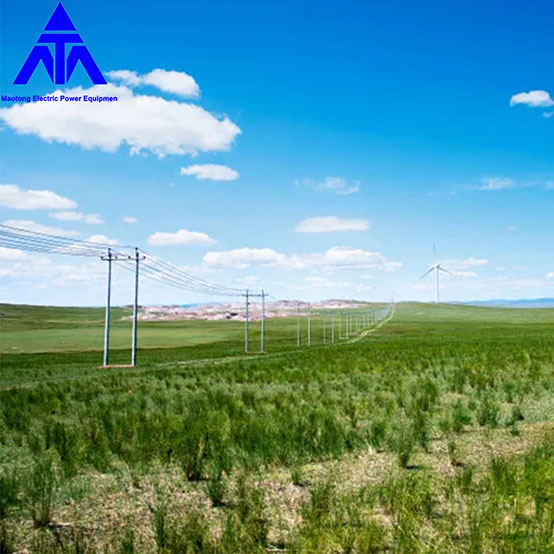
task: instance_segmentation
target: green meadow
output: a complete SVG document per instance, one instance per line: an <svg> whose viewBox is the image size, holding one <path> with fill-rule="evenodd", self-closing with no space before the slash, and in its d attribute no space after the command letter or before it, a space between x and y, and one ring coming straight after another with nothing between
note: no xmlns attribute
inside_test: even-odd
<svg viewBox="0 0 554 554"><path fill-rule="evenodd" d="M229 321L139 322L139 364L135 367L101 367L104 310L2 305L2 362L0 373L0 552L86 552L233 553L280 552L303 553L554 552L554 309L519 310L446 305L400 304L388 319L334 345L324 344L321 316L312 320L312 346L296 348L296 319L268 319L265 354L243 355L243 324ZM130 337L129 310L113 309L112 364L128 364ZM252 351L259 341L259 323L252 324Z"/></svg>

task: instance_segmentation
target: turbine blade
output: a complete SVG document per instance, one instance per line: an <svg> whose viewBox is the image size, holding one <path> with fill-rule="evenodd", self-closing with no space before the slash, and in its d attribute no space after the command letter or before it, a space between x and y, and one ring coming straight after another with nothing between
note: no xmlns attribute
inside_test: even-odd
<svg viewBox="0 0 554 554"><path fill-rule="evenodd" d="M421 280L425 277L435 269L435 267L430 268L426 273L425 273L420 277L420 281Z"/></svg>
<svg viewBox="0 0 554 554"><path fill-rule="evenodd" d="M450 275L454 275L453 273L445 269L439 265L438 268L439 270L444 272Z"/></svg>

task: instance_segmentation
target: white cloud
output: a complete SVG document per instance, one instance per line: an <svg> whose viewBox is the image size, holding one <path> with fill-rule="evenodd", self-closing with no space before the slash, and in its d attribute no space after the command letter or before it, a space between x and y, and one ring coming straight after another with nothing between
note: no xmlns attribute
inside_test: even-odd
<svg viewBox="0 0 554 554"><path fill-rule="evenodd" d="M303 280L317 287L326 288L346 288L351 287L351 283L347 282L338 282L332 281L324 277L312 276L313 277L308 277Z"/></svg>
<svg viewBox="0 0 554 554"><path fill-rule="evenodd" d="M509 231L514 231L518 229L518 227L514 225L510 225L506 227L506 230Z"/></svg>
<svg viewBox="0 0 554 554"><path fill-rule="evenodd" d="M336 246L323 253L285 255L269 248L243 248L226 251L208 252L203 259L208 266L217 267L226 267L238 269L245 269L254 264L267 267L277 267L285 269L303 269L316 267L341 269L362 268L367 268L385 271L393 271L398 269L402 266L401 262L388 261L381 253L348 247Z"/></svg>
<svg viewBox="0 0 554 554"><path fill-rule="evenodd" d="M367 251L362 249L339 246L328 249L324 254L312 254L307 259L308 265L316 265L340 268L374 268L383 271L393 271L398 269L403 265L399 262L388 261L383 255L378 252Z"/></svg>
<svg viewBox="0 0 554 554"><path fill-rule="evenodd" d="M295 232L302 233L324 233L333 232L356 231L364 231L369 229L370 223L367 219L342 219L335 216L328 216L324 217L309 218L301 221L295 228Z"/></svg>
<svg viewBox="0 0 554 554"><path fill-rule="evenodd" d="M219 267L225 267L239 269L245 269L254 263L264 266L271 265L275 265L283 262L286 257L269 248L245 248L247 247L225 251L219 251L209 252L204 255L203 261L210 266Z"/></svg>
<svg viewBox="0 0 554 554"><path fill-rule="evenodd" d="M114 246L118 244L118 241L115 239L111 239L104 235L100 234L95 234L93 235L92 235L87 239L86 240L93 243L103 245Z"/></svg>
<svg viewBox="0 0 554 554"><path fill-rule="evenodd" d="M243 277L236 279L236 282L243 285L255 285L260 283L260 280L255 276L245 276L247 277Z"/></svg>
<svg viewBox="0 0 554 554"><path fill-rule="evenodd" d="M473 267L481 267L486 265L489 263L487 259L483 258L478 258L471 257L464 259L455 259L447 260L440 262L447 269L453 272L457 270L462 270L467 269Z"/></svg>
<svg viewBox="0 0 554 554"><path fill-rule="evenodd" d="M551 272L547 273L546 277L549 279L554 279L554 272Z"/></svg>
<svg viewBox="0 0 554 554"><path fill-rule="evenodd" d="M73 201L48 190L34 190L30 189L26 190L22 189L16 185L10 184L0 184L0 205L8 208L24 210L55 210L74 209L78 205Z"/></svg>
<svg viewBox="0 0 554 554"><path fill-rule="evenodd" d="M200 151L207 152L228 150L241 130L225 116L217 116L194 104L167 100L159 96L135 94L129 87L106 84L85 89L78 87L64 91L58 90L50 94L72 96L118 96L118 102L67 102L44 102L17 104L0 110L0 120L20 134L33 134L46 141L78 145L85 149L97 148L107 152L115 152L123 145L127 145L131 154L150 152L160 157L167 155L193 155ZM75 206L62 206L70 209Z"/></svg>
<svg viewBox="0 0 554 554"><path fill-rule="evenodd" d="M194 165L191 165L187 167L181 167L180 171L180 175L195 176L197 180L231 181L237 179L239 175L238 172L224 165L210 164L198 164Z"/></svg>
<svg viewBox="0 0 554 554"><path fill-rule="evenodd" d="M128 86L133 87L141 85L149 85L157 88L165 92L171 93L188 98L197 98L200 94L200 89L193 77L183 72L171 71L160 69L155 69L149 73L140 76L136 71L124 70L115 70L107 72L107 76L115 81L121 82Z"/></svg>
<svg viewBox="0 0 554 554"><path fill-rule="evenodd" d="M496 191L510 189L514 187L514 183L512 179L505 177L489 177L484 179L481 186L477 187L478 190L489 191Z"/></svg>
<svg viewBox="0 0 554 554"><path fill-rule="evenodd" d="M187 231L189 230L181 229L174 233L158 231L148 237L148 244L159 246L176 245L181 245L185 244L190 245L211 245L216 243L216 241L203 232Z"/></svg>
<svg viewBox="0 0 554 554"><path fill-rule="evenodd" d="M91 214L85 214L81 212L73 211L57 211L55 212L51 212L47 215L52 218L64 221L76 221L85 223L90 224L100 224L104 223L104 221L100 214L95 213Z"/></svg>
<svg viewBox="0 0 554 554"><path fill-rule="evenodd" d="M533 91L519 93L511 97L510 104L512 106L522 104L526 105L530 107L549 107L554 105L554 102L551 98L548 92L543 90L531 90Z"/></svg>
<svg viewBox="0 0 554 554"><path fill-rule="evenodd" d="M136 224L138 223L138 219L136 217L132 216L122 216L121 220L127 224Z"/></svg>
<svg viewBox="0 0 554 554"><path fill-rule="evenodd" d="M332 191L339 195L349 195L358 192L360 188L360 182L356 180L350 184L345 178L329 176L322 181L318 182L310 178L305 178L295 181L296 184L307 186L317 191Z"/></svg>
<svg viewBox="0 0 554 554"><path fill-rule="evenodd" d="M475 272L467 271L451 271L452 275L454 276L466 278L473 278L478 276Z"/></svg>
<svg viewBox="0 0 554 554"><path fill-rule="evenodd" d="M23 260L27 258L27 254L19 249L12 248L0 247L0 260L7 260L12 261Z"/></svg>
<svg viewBox="0 0 554 554"><path fill-rule="evenodd" d="M80 285L90 286L95 281L99 286L104 278L105 269L99 260L89 261L80 260L78 264L71 264L61 258L30 253L25 257L24 262L15 260L0 260L0 277L13 280L14 285L22 285L39 289L51 289L55 288L67 291L68 287L73 287Z"/></svg>
<svg viewBox="0 0 554 554"><path fill-rule="evenodd" d="M545 119L549 119L553 117L554 116L554 112L545 112L541 114L541 117Z"/></svg>
<svg viewBox="0 0 554 554"><path fill-rule="evenodd" d="M79 236L80 233L76 231L69 231L56 227L52 227L37 223L32 220L19 220L12 219L4 221L4 225L38 233L51 234L66 237L74 237Z"/></svg>

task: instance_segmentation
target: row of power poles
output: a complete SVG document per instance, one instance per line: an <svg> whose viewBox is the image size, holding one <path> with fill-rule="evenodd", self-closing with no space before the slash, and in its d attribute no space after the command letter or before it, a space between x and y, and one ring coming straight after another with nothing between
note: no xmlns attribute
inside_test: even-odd
<svg viewBox="0 0 554 554"><path fill-rule="evenodd" d="M377 311L365 310L358 310L353 313L342 313L338 311L330 311L316 312L323 315L323 344L334 343L337 334L339 340L348 339L362 330L371 327L388 315L392 309L390 305ZM131 365L135 367L137 360L137 331L139 276L139 263L146 258L140 254L137 247L134 255L123 255L114 253L111 248L107 248L107 256L101 256L101 260L108 262L107 281L107 294L105 315L104 348L103 362L104 366L109 366L110 324L112 263L120 261L134 261L135 284L134 293L131 348ZM244 294L245 300L245 341L244 345L245 353L249 353L249 312L252 298L261 298L261 325L260 348L259 353L265 353L265 326L266 312L265 300L268 295L263 289L260 293L253 293L247 289ZM312 307L308 305L307 317L307 346L311 346L312 340ZM297 301L297 347L301 347L302 343L301 332L301 303Z"/></svg>
<svg viewBox="0 0 554 554"><path fill-rule="evenodd" d="M353 313L342 313L339 311L318 311L317 313L323 316L323 344L331 343L335 343L335 331L337 331L339 340L347 340L352 336L357 334L362 330L369 328L375 325L390 314L391 306L386 307L375 311L369 310L359 310ZM312 344L312 311L309 305L305 317L307 321L307 337L306 341L308 348ZM301 330L301 303L297 302L296 306L297 320L297 346L299 349L302 345Z"/></svg>

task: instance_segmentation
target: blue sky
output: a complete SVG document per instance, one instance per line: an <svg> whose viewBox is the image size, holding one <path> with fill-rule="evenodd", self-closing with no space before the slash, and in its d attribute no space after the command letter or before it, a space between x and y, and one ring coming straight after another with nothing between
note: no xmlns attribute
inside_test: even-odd
<svg viewBox="0 0 554 554"><path fill-rule="evenodd" d="M160 2L151 3L64 0L66 9L112 89L128 98L117 106L64 106L0 104L1 183L0 220L60 229L84 239L100 235L123 244L135 244L204 278L236 286L264 287L280 298L433 299L433 280L418 281L432 259L432 244L436 243L440 260L456 274L443 279L443 300L554 296L554 102L552 4L546 1L457 3L445 2ZM65 304L102 304L104 297L102 261L55 259L4 252L0 267L2 301ZM93 86L80 67L66 86L55 87L40 66L26 86L11 84L58 2L1 3L1 94L40 94ZM144 282L141 301L175 303L209 299ZM115 302L130 302L129 275L117 276ZM138 223L124 223L122 216L132 216ZM50 191L46 198L28 191Z"/></svg>

